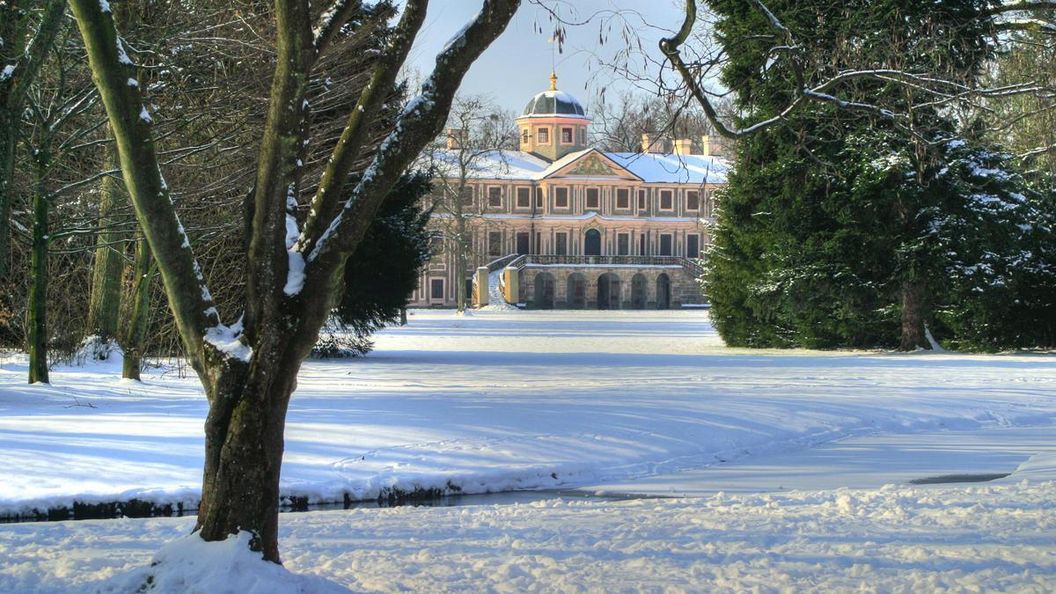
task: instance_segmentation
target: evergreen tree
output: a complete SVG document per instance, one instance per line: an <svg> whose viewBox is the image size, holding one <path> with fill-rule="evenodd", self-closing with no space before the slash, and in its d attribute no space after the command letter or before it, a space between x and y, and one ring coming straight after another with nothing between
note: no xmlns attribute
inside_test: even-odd
<svg viewBox="0 0 1056 594"><path fill-rule="evenodd" d="M1029 207L1018 207L1006 217L991 217L978 202L995 183L1006 184L1000 200L1015 200L1023 181L1009 172L982 180L977 174L986 166L968 167L968 150L977 160L992 153L947 139L955 137L954 123L939 109L924 107L912 89L874 79L856 83L859 95L910 117L893 121L825 105L802 109L769 132L747 138L738 147L737 166L724 193L705 283L717 328L729 344L748 346L869 347L927 348L925 329L940 323L963 345L1008 344L997 327L1003 319L992 305L1002 301L995 292L987 307L975 299L957 270L966 271L996 253L1008 253L1004 268L1014 269L1023 282L1041 289L1046 269L1042 259L1011 261L1024 250L1019 239ZM813 31L812 49L798 57L804 71L823 79L849 69L868 67L941 73L952 79L972 80L991 53L985 41L987 2L950 0L926 6L903 0L872 2L772 2L768 4L790 28ZM744 2L715 2L718 37L731 56L723 74L726 85L737 90L744 126L773 117L788 103L796 72L771 61L771 40L751 36L765 26L762 14ZM1042 231L1033 233L1035 243L1045 243Z"/></svg>
<svg viewBox="0 0 1056 594"><path fill-rule="evenodd" d="M953 346L990 350L1014 347L1050 346L1056 344L1056 235L1053 231L1056 218L1051 189L1044 193L1032 189L1014 169L1012 156L956 140L946 145L948 165L937 176L939 186L948 199L945 210L930 225L950 283L938 307L939 318L951 331Z"/></svg>
<svg viewBox="0 0 1056 594"><path fill-rule="evenodd" d="M397 322L418 282L422 268L428 260L431 235L427 226L432 211L421 208L421 201L430 190L430 179L425 173L406 174L387 197L361 243L345 266L343 293L334 313L335 327L328 328L330 332L317 347L317 353L323 356L348 353L362 355L373 348L370 336L387 325Z"/></svg>

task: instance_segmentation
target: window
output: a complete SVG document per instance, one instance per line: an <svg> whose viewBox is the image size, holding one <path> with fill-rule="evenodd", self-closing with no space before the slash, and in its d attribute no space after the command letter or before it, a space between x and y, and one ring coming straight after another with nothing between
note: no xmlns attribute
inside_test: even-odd
<svg viewBox="0 0 1056 594"><path fill-rule="evenodd" d="M492 186L488 188L488 203L489 207L502 207L502 188L500 187Z"/></svg>
<svg viewBox="0 0 1056 594"><path fill-rule="evenodd" d="M517 193L516 206L519 208L530 208L530 201L531 189L527 187L517 187Z"/></svg>
<svg viewBox="0 0 1056 594"><path fill-rule="evenodd" d="M555 238L555 254L563 256L568 254L568 235L563 232L560 233L556 233Z"/></svg>
<svg viewBox="0 0 1056 594"><path fill-rule="evenodd" d="M542 188L536 188L536 203L535 205L537 209L542 209L543 205L544 193Z"/></svg>
<svg viewBox="0 0 1056 594"><path fill-rule="evenodd" d="M646 234L639 234L639 255L646 255L647 244L646 241Z"/></svg>
<svg viewBox="0 0 1056 594"><path fill-rule="evenodd" d="M596 209L600 208L599 189L595 188L588 188L586 191L586 208L591 208Z"/></svg>
<svg viewBox="0 0 1056 594"><path fill-rule="evenodd" d="M461 204L464 206L472 206L473 202L473 186L465 186L460 189L461 199Z"/></svg>
<svg viewBox="0 0 1056 594"><path fill-rule="evenodd" d="M661 190L660 195L660 210L673 210L673 194L671 190Z"/></svg>
<svg viewBox="0 0 1056 594"><path fill-rule="evenodd" d="M530 139L530 133L528 128L522 128L521 139L521 144L528 144Z"/></svg>
<svg viewBox="0 0 1056 594"><path fill-rule="evenodd" d="M584 239L584 255L589 256L601 256L601 237L600 232L596 229L589 229L585 232Z"/></svg>
<svg viewBox="0 0 1056 594"><path fill-rule="evenodd" d="M630 235L627 233L618 233L617 236L617 255L630 255Z"/></svg>
<svg viewBox="0 0 1056 594"><path fill-rule="evenodd" d="M564 144L573 144L573 128L569 127L563 127L561 130L561 142Z"/></svg>
<svg viewBox="0 0 1056 594"><path fill-rule="evenodd" d="M549 133L549 128L537 128L537 144L550 144Z"/></svg>
<svg viewBox="0 0 1056 594"><path fill-rule="evenodd" d="M668 234L661 234L659 240L660 238L660 245L659 256L672 256L672 235Z"/></svg>
<svg viewBox="0 0 1056 594"><path fill-rule="evenodd" d="M629 189L616 189L616 209L629 209Z"/></svg>
<svg viewBox="0 0 1056 594"><path fill-rule="evenodd" d="M686 191L686 210L693 211L698 211L700 207L699 191Z"/></svg>
<svg viewBox="0 0 1056 594"><path fill-rule="evenodd" d="M430 296L432 300L444 300L444 287L445 281L441 278L434 278L430 280Z"/></svg>
<svg viewBox="0 0 1056 594"><path fill-rule="evenodd" d="M555 190L555 201L554 203L556 208L568 208L569 205L568 194L569 191L567 187L556 187Z"/></svg>
<svg viewBox="0 0 1056 594"><path fill-rule="evenodd" d="M587 145L586 136L586 127L578 127L579 135L579 145Z"/></svg>
<svg viewBox="0 0 1056 594"><path fill-rule="evenodd" d="M691 234L686 236L686 256L689 258L698 258L700 254L699 243L700 236L696 234Z"/></svg>
<svg viewBox="0 0 1056 594"><path fill-rule="evenodd" d="M520 255L524 255L529 254L530 233L526 232L519 232L516 234L517 252Z"/></svg>
<svg viewBox="0 0 1056 594"><path fill-rule="evenodd" d="M637 198L638 204L637 206L639 211L643 212L647 210L647 190L639 189Z"/></svg>
<svg viewBox="0 0 1056 594"><path fill-rule="evenodd" d="M502 234L498 231L492 231L488 233L488 252L489 256L502 256Z"/></svg>

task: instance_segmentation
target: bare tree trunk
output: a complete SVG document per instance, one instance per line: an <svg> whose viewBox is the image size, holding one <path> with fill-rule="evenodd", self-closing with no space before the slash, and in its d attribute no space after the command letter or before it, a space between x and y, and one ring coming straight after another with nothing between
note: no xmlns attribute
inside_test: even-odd
<svg viewBox="0 0 1056 594"><path fill-rule="evenodd" d="M457 231L455 244L456 248L455 260L456 306L457 312L461 313L465 311L466 307L466 298L465 283L467 264L467 243L465 239L466 229L466 223L464 218L460 217L456 224Z"/></svg>
<svg viewBox="0 0 1056 594"><path fill-rule="evenodd" d="M10 223L13 195L12 181L14 170L15 153L24 101L30 85L36 78L52 43L61 28L65 7L65 0L49 0L44 4L37 27L28 43L24 42L32 2L9 0L0 4L0 85L0 277L6 276L9 260Z"/></svg>
<svg viewBox="0 0 1056 594"><path fill-rule="evenodd" d="M13 194L12 178L13 178L18 119L16 114L11 110L0 104L0 278L5 277L9 263L9 246L11 205Z"/></svg>
<svg viewBox="0 0 1056 594"><path fill-rule="evenodd" d="M907 280L902 283L901 292L902 305L901 310L901 336L899 350L906 351L912 351L921 348L930 350L931 346L925 335L924 318L924 298L925 291L919 282Z"/></svg>
<svg viewBox="0 0 1056 594"><path fill-rule="evenodd" d="M118 332L121 300L121 284L124 265L123 260L124 246L119 234L114 228L117 223L115 212L124 201L121 196L120 180L108 175L102 178L99 208L98 231L97 235L86 334L98 336L104 343L116 337ZM115 161L111 155L106 164L107 170L115 168Z"/></svg>
<svg viewBox="0 0 1056 594"><path fill-rule="evenodd" d="M196 530L207 541L224 540L229 534L250 528L255 534L251 548L262 551L264 558L278 562L279 558L277 531L278 527L279 482L284 442L283 436L286 410L300 365L300 357L290 357L278 343L271 352L254 354L256 360L247 377L220 381L213 387L212 402L206 422L206 455L202 497L197 518Z"/></svg>
<svg viewBox="0 0 1056 594"><path fill-rule="evenodd" d="M133 265L132 282L127 299L128 307L127 321L120 342L124 353L122 378L140 380L141 367L149 318L150 296L150 288L154 273L153 259L147 241L141 235L136 242L135 259Z"/></svg>
<svg viewBox="0 0 1056 594"><path fill-rule="evenodd" d="M31 284L28 302L28 321L29 383L49 383L47 340L47 291L48 277L47 262L48 240L48 203L43 181L47 162L41 157L36 160L37 181L33 199L32 249L31 260Z"/></svg>

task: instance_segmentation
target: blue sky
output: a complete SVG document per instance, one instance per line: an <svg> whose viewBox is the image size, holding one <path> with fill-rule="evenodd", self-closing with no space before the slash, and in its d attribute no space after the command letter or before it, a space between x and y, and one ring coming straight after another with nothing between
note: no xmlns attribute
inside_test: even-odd
<svg viewBox="0 0 1056 594"><path fill-rule="evenodd" d="M629 83L601 66L600 62L611 62L618 51L628 46L620 34L625 24L641 38L642 45L653 55L657 55L656 45L663 29L676 29L681 23L681 0L542 0L560 12L567 19L586 20L600 11L607 15L620 14L611 18L595 17L583 26L568 27L565 53L556 56L559 88L574 95L589 107L595 95L604 87L609 97L632 88ZM471 69L463 81L462 93L488 95L502 108L519 112L534 94L547 88L553 63L552 44L547 41L553 28L546 11L527 0L523 0L521 8L507 29L488 49ZM425 76L431 71L436 54L461 27L478 12L482 0L432 0L426 20L409 60L409 68ZM603 45L599 44L599 34L604 25L611 38Z"/></svg>

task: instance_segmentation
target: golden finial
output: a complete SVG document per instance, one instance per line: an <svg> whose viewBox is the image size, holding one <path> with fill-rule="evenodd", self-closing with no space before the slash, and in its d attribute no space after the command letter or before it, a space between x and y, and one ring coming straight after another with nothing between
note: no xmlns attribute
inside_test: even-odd
<svg viewBox="0 0 1056 594"><path fill-rule="evenodd" d="M556 72L552 72L550 76L550 91L557 91L557 82L558 78Z"/></svg>

